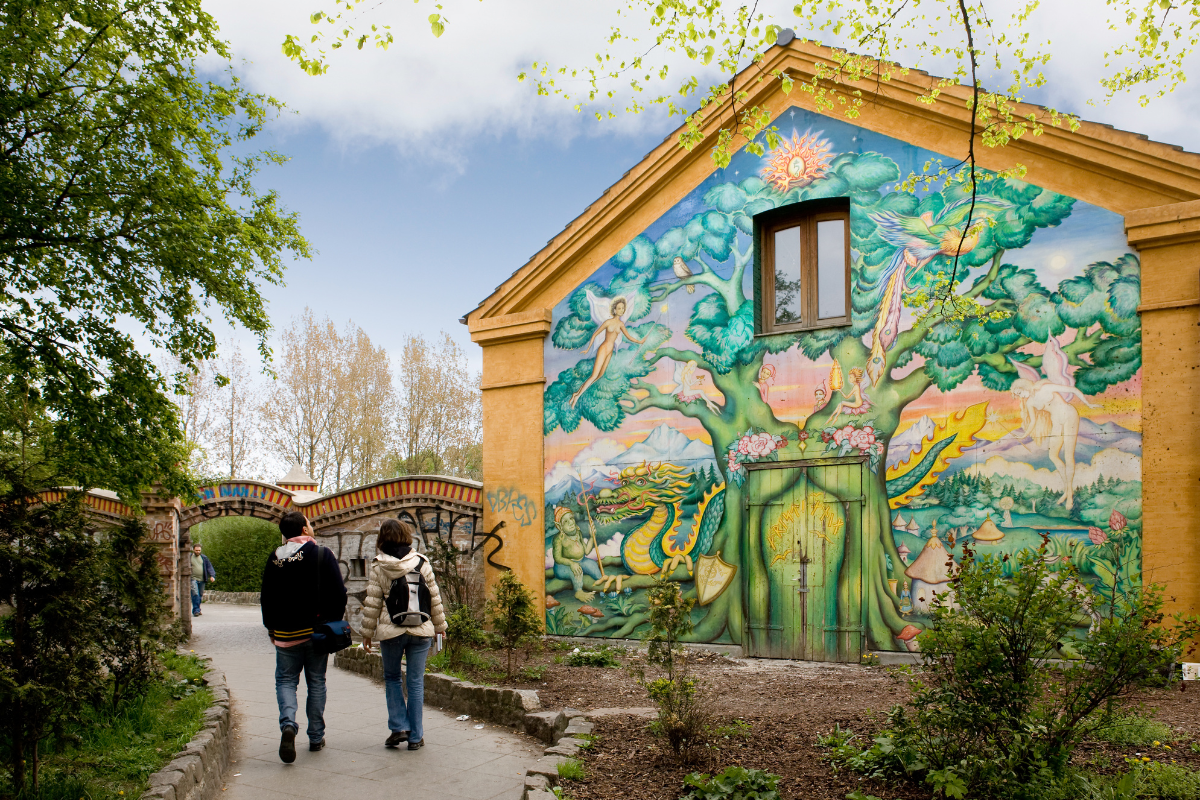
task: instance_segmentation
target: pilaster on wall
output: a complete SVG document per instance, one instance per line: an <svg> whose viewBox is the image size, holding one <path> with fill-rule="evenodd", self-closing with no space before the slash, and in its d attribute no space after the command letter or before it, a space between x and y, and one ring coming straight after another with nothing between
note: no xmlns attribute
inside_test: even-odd
<svg viewBox="0 0 1200 800"><path fill-rule="evenodd" d="M470 323L471 338L483 348L482 404L484 433L483 456L484 491L483 528L489 532L502 522L504 526L495 532L505 543L495 561L510 567L535 596L540 606L544 602L543 437L543 342L551 327L551 309L538 309L478 320ZM495 570L488 568L488 584L496 579Z"/></svg>
<svg viewBox="0 0 1200 800"><path fill-rule="evenodd" d="M1130 211L1126 216L1128 243L1139 251L1141 257L1143 362L1142 370L1143 470L1143 570L1147 581L1166 584L1170 612L1200 613L1200 538L1195 529L1200 516L1200 376L1200 200Z"/></svg>
<svg viewBox="0 0 1200 800"><path fill-rule="evenodd" d="M179 521L180 501L175 498L166 498L154 493L145 493L142 498L142 508L145 514L144 521L148 529L147 540L155 545L160 572L164 581L164 589L171 599L172 612L178 619L185 606L189 611L190 586L184 584L181 565L181 554L179 544Z"/></svg>

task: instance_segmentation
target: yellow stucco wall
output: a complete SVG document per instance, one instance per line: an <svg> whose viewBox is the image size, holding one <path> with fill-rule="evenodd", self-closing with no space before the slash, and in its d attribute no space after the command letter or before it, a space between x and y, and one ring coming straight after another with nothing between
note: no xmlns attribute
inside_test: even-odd
<svg viewBox="0 0 1200 800"><path fill-rule="evenodd" d="M505 544L494 560L511 568L533 592L543 613L544 557L542 417L543 371L543 340L550 327L550 309L539 309L473 323L470 327L473 340L483 346L484 362L482 379L484 440L483 457L484 487L483 530L491 531L503 521L504 527L496 532ZM495 570L488 566L488 585L495 579Z"/></svg>
<svg viewBox="0 0 1200 800"><path fill-rule="evenodd" d="M1125 217L1130 243L1139 250L1142 261L1142 302L1143 356L1142 379L1143 425L1143 568L1147 581L1166 584L1169 612L1200 613L1200 484L1200 202L1187 202L1132 212Z"/></svg>

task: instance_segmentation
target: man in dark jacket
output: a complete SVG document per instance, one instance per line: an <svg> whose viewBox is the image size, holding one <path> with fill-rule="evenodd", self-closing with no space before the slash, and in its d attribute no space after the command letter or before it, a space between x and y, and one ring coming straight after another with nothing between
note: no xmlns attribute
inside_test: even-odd
<svg viewBox="0 0 1200 800"><path fill-rule="evenodd" d="M326 699L326 674L328 654L316 652L311 641L314 625L343 619L347 600L347 594L337 560L331 551L316 544L311 526L303 513L293 511L284 515L279 525L285 543L271 553L265 564L260 597L263 622L276 649L276 689L282 735L279 754L282 761L289 764L295 760L297 690L300 672L304 672L307 688L306 717L310 751L319 751L325 746L323 713Z"/></svg>

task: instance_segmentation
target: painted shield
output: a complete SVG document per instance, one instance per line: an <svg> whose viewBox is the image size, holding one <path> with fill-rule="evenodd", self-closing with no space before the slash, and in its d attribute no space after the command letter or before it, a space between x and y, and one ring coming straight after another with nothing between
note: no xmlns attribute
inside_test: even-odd
<svg viewBox="0 0 1200 800"><path fill-rule="evenodd" d="M702 555L698 558L695 570L695 579L697 590L697 597L699 605L704 606L714 601L728 587L737 571L737 567L721 560L719 550L714 556Z"/></svg>

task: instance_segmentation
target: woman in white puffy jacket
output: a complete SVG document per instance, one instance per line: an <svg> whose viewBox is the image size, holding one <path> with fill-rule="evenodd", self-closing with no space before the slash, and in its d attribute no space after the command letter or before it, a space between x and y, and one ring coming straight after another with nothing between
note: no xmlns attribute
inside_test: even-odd
<svg viewBox="0 0 1200 800"><path fill-rule="evenodd" d="M409 750L417 750L424 745L422 721L425 664L433 637L446 632L446 623L440 594L429 560L412 549L413 529L409 523L389 518L381 526L377 541L378 554L375 558L363 610L362 627L364 649L370 652L373 640L378 641L382 658L390 734L384 745L393 748L407 740ZM429 596L428 618L423 618L416 624L402 626L393 622L386 603L393 582L417 571ZM401 667L402 656L407 660L407 704L404 698ZM407 593L403 583L398 587Z"/></svg>

